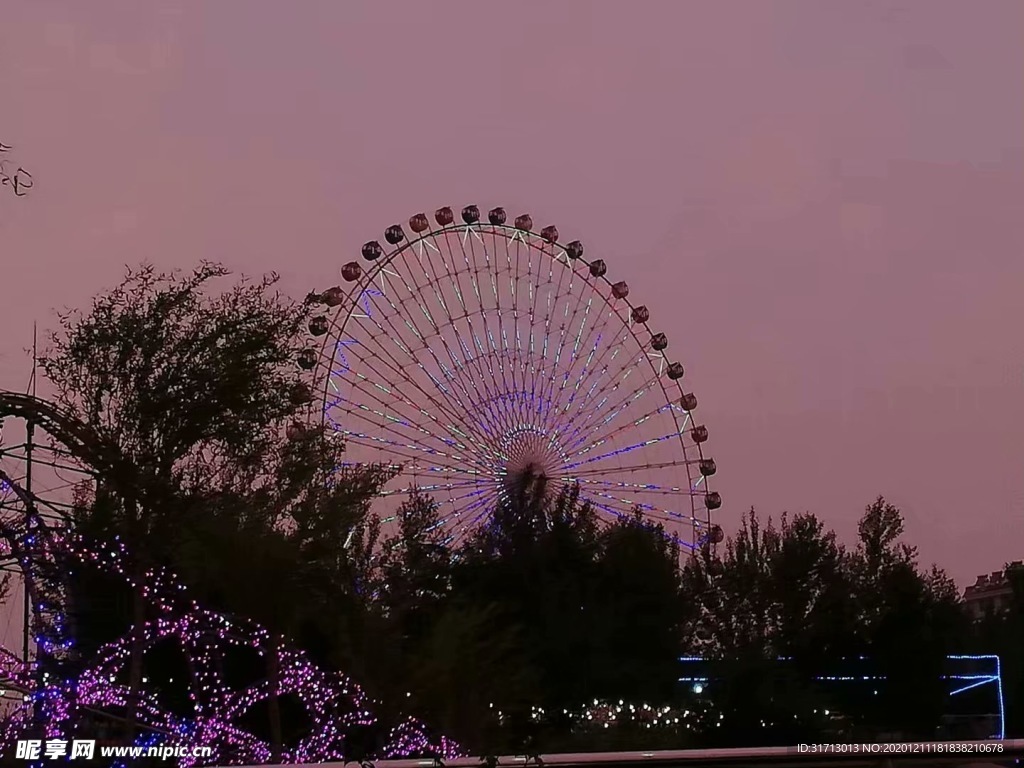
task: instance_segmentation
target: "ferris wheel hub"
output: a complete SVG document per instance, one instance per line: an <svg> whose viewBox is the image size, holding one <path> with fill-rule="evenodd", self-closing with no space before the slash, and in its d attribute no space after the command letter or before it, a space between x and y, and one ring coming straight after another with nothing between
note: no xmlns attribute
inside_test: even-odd
<svg viewBox="0 0 1024 768"><path fill-rule="evenodd" d="M503 482L507 491L518 488L535 481L556 478L561 474L559 470L564 464L564 458L560 449L553 439L542 430L532 426L523 426L509 432L503 441L504 465L502 471Z"/></svg>

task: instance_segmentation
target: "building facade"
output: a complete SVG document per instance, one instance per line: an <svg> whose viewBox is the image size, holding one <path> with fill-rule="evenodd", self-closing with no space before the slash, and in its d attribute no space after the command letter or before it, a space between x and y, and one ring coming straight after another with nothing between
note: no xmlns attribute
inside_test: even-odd
<svg viewBox="0 0 1024 768"><path fill-rule="evenodd" d="M997 615L1008 609L1012 598L1012 588L1008 574L1009 569L1024 568L1024 561L1013 561L1007 569L979 576L974 584L967 587L964 593L964 605L969 614L976 620L988 615Z"/></svg>

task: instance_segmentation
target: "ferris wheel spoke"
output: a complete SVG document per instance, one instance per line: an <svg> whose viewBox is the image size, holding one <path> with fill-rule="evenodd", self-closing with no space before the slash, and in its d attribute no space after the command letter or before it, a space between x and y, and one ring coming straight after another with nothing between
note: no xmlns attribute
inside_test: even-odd
<svg viewBox="0 0 1024 768"><path fill-rule="evenodd" d="M646 413L630 422L625 423L610 432L602 433L600 437L587 444L587 448L568 454L573 457L584 455L593 449L612 441L623 432L631 431L643 426L646 422L660 414L675 408L675 404L667 404L654 411ZM686 414L683 422L675 433L671 437L681 437L685 433L689 422L690 416ZM590 430L590 434L596 434L599 429L607 425L616 414L614 412L612 417ZM577 447L581 440L571 447ZM628 406L623 406L620 410L624 410ZM627 405L636 401L632 399Z"/></svg>
<svg viewBox="0 0 1024 768"><path fill-rule="evenodd" d="M586 305L583 317L581 319L579 328L574 339L573 349L571 355L571 364L579 360L579 355L581 348L589 345L584 345L584 340L588 341L596 332L599 339L603 335L599 332L593 323L584 337L584 330L587 329L587 323L594 308L596 301L595 297L590 297ZM571 366L566 375L571 374Z"/></svg>
<svg viewBox="0 0 1024 768"><path fill-rule="evenodd" d="M656 524L668 525L674 528L681 524L692 526L700 525L701 521L687 516L679 517L672 515L662 518L653 513L644 516ZM619 518L627 518L632 515L633 510L625 511L613 505L602 503L592 502L593 506L604 510ZM671 542L690 551L695 551L699 548L696 543L688 542L679 537L678 530L670 534L666 530L666 538Z"/></svg>
<svg viewBox="0 0 1024 768"><path fill-rule="evenodd" d="M493 337L487 324L485 311L482 305L471 311L463 299L462 304L469 335L475 349L472 356L477 365L481 381L486 381L487 377L483 374L484 362L492 353L494 346ZM476 281L470 251L466 250L464 241L459 241L461 257L466 266L466 272L473 287L475 295L480 295L479 285ZM498 381L493 366L487 366L487 373L493 385L493 390L488 389L487 393L489 401L498 393L508 388L502 374L502 382ZM484 336L491 343L485 344L473 326L473 316L479 316ZM508 429L508 425L498 414L496 426ZM453 321L452 326L456 334L459 334L458 324ZM464 346L468 346L460 334L460 343ZM454 264L456 259L454 251L451 256ZM450 241L446 238L446 244L451 248ZM461 300L463 294L460 290L459 295ZM458 287L458 277L455 283Z"/></svg>
<svg viewBox="0 0 1024 768"><path fill-rule="evenodd" d="M499 361L503 367L506 359L509 363L509 378L512 382L512 390L528 393L529 385L526 375L527 366L523 355L521 298L519 292L522 276L520 269L522 253L518 246L515 250L515 267L510 277L512 310L507 317L498 317L502 327L502 342L503 352ZM525 415L525 410L518 402L512 404L514 410L510 413L513 423L521 422ZM510 265L512 261L511 250L506 241L505 247L506 259ZM511 317L511 333L506 325ZM512 336L511 345L508 339ZM504 368L502 378L505 379Z"/></svg>
<svg viewBox="0 0 1024 768"><path fill-rule="evenodd" d="M497 493L492 487L484 487L468 493L450 497L442 502L442 506L450 504L457 510L443 517L445 523L449 525L454 521L461 522L467 517L473 517L475 513L483 516L488 515L499 497ZM468 525L474 524L478 518L474 518ZM476 512L482 508L483 512Z"/></svg>
<svg viewBox="0 0 1024 768"><path fill-rule="evenodd" d="M589 388L584 394L582 402L586 403L591 394L596 390L622 349L619 344L620 339L614 335L602 346L602 342L606 342L607 318L600 318L598 322L593 323L586 335L589 351L584 358L576 352L582 332L582 325L570 364L559 391L560 395L564 394L566 385L574 376L573 371L578 363L580 367L571 391L563 404L563 413L568 413L574 402L580 411L579 392L589 378L593 380ZM591 307L589 307L584 322L589 316Z"/></svg>
<svg viewBox="0 0 1024 768"><path fill-rule="evenodd" d="M443 364L438 361L431 351L427 350L435 360L445 376L452 384L456 384L458 389L462 392L465 398L463 406L480 398L480 391L477 385L479 380L474 377L471 385L464 382L462 376L457 375L457 371L465 369L445 340L441 338L442 345L448 353L452 360L454 365L454 370L450 370ZM487 392L486 387L484 387L484 392ZM492 424L493 427L497 426Z"/></svg>
<svg viewBox="0 0 1024 768"><path fill-rule="evenodd" d="M519 329L519 309L520 303L519 292L521 281L521 274L520 270L521 258L521 252L517 248L515 252L515 266L513 270L512 265L512 258L509 250L506 246L506 252L511 271L510 278L510 290L512 297L512 305L514 309L512 316L513 325L514 351L509 354L514 355L521 350L520 334Z"/></svg>
<svg viewBox="0 0 1024 768"><path fill-rule="evenodd" d="M564 416L572 406L587 375L589 368L593 361L601 342L600 333L595 340L586 358L583 362L583 366L570 393L563 399L566 385L572 377L571 370L566 371L557 393L557 409L551 414L551 419L557 419ZM570 366L574 365L577 359L574 353Z"/></svg>
<svg viewBox="0 0 1024 768"><path fill-rule="evenodd" d="M468 416L473 413L478 404L494 401L503 390L499 385L494 391L486 385L486 379L476 375L471 375L471 385L466 385L462 382L459 388L466 396L460 404L461 411ZM485 434L492 435L501 432L507 425L501 418L502 412L487 411L476 413L480 421ZM471 352L457 327L453 332L458 336L457 342L467 353ZM460 374L465 372L469 367L464 360L459 368ZM471 358L478 368L482 363L476 358ZM476 335L470 330L471 335Z"/></svg>
<svg viewBox="0 0 1024 768"><path fill-rule="evenodd" d="M597 430L604 426L617 416L621 409L624 409L636 399L642 397L647 390L640 388L627 395L625 401L612 409L608 416L596 425L588 428L593 422L593 413L578 412L566 426L567 433L565 437L568 451L572 452L587 440L589 433ZM602 410L607 406L607 402L616 391L617 387L613 387L608 394L597 400L593 410ZM575 424L575 428L569 431Z"/></svg>
<svg viewBox="0 0 1024 768"><path fill-rule="evenodd" d="M359 393L366 398L357 402L338 393L328 403L329 408L338 408L346 410L342 403L350 403L348 410L355 408L363 413L366 419L372 421L365 413L373 413L385 422L402 426L415 433L429 437L449 446L465 450L469 447L460 440L444 437L418 424L418 418L421 417L437 426L440 432L456 435L471 444L476 444L472 437L451 425L444 425L429 412L393 390L368 379L363 373L351 373L346 394ZM366 399L379 406L381 411L366 404ZM401 405L410 409L411 413L404 412L396 405ZM367 364L368 369L379 375L371 366ZM395 416L391 416L388 411L394 412Z"/></svg>
<svg viewBox="0 0 1024 768"><path fill-rule="evenodd" d="M632 444L606 453L581 460L567 465L566 469L572 469L607 459L653 445L657 443L678 438L678 434L674 432L663 436Z"/></svg>
<svg viewBox="0 0 1024 768"><path fill-rule="evenodd" d="M524 409L521 415L535 425L542 414L540 407L542 389L539 377L544 366L538 364L537 349L539 345L536 334L537 316L537 301L540 291L540 286L536 285L534 263L541 263L541 255L530 240L531 236L527 233L517 232L515 239L515 249L516 272L513 282L517 296L524 277L526 278L528 308L525 313L519 310L518 298L513 316L516 344L516 351L512 359L519 360L524 391L530 393L529 400L530 406ZM510 243L507 239L505 245L508 262L512 261ZM526 275L520 272L524 251L526 255ZM539 360L544 361L543 349Z"/></svg>
<svg viewBox="0 0 1024 768"><path fill-rule="evenodd" d="M374 327L377 333L369 335L367 341L374 341L375 346L374 355L375 359L385 361L396 381L402 381L408 378L408 365L416 363L412 350L402 342L399 332L389 320L389 328L385 328L376 318L377 314L373 312L370 306L372 295L364 292L361 298L365 298L365 314L360 314L359 320L368 320ZM410 359L404 365L394 355L389 347L375 342L378 335L387 338ZM413 379L410 383L435 407L442 412L446 411L443 405L428 391ZM368 347L367 343L354 338L339 338L336 345L349 345L345 348ZM331 370L331 374L343 375L349 370L347 365L343 371ZM368 361L363 357L360 362L365 366ZM453 417L455 412L447 411L448 417ZM397 311L396 307L388 301L388 306Z"/></svg>
<svg viewBox="0 0 1024 768"><path fill-rule="evenodd" d="M432 441L443 445L442 450L435 447L369 417L363 410L366 406L359 404L352 410L342 410L343 414L365 422L376 431L392 435L396 439L391 439L349 429L336 420L334 414L330 418L338 433L371 439L395 448L406 447L413 450L429 452L439 456L448 457L461 461L468 461L484 467L489 458L486 446L475 451L453 441L432 434L428 435ZM447 452L453 449L465 451L465 456ZM411 440L414 442L402 442Z"/></svg>
<svg viewBox="0 0 1024 768"><path fill-rule="evenodd" d="M625 333L625 329L620 326L616 332L609 332L609 324L612 320L619 321L618 316L611 312L602 311L601 304L607 309L607 300L599 293L597 289L584 279L584 284L593 289L593 293L589 296L585 307L577 305L573 313L569 326L573 325L576 317L582 308L583 315L580 319L573 346L572 363L578 362L580 351L590 346L590 340L598 337L602 338L609 335L614 339L621 340L628 338ZM573 372L571 366L567 373Z"/></svg>
<svg viewBox="0 0 1024 768"><path fill-rule="evenodd" d="M498 394L506 389L502 382L497 381L493 367L488 366L485 373L484 362L490 357L486 355L475 354L466 338L467 334L475 346L482 347L482 343L478 334L473 327L471 317L466 317L467 333L463 333L458 324L453 325L452 332L456 337L456 341L467 357L462 370L468 370L470 362L477 372L471 378L472 386L467 388L467 401L463 407L470 407L474 403L493 400ZM507 425L499 418L501 414L489 413L490 419L485 419L489 425L491 433L500 432L502 427Z"/></svg>
<svg viewBox="0 0 1024 768"><path fill-rule="evenodd" d="M346 347L359 363L359 367L372 373L382 381L404 382L411 385L441 414L449 418L448 425L442 427L445 432L453 431L467 441L486 444L486 436L477 434L476 439L452 426L460 420L451 410L446 408L412 378L408 374L408 366L403 367L386 349L379 345L374 348L359 344ZM354 373L349 370L344 372L348 377L347 383L354 387L356 381L369 381L363 373ZM440 422L431 414L427 414L426 418L440 426ZM373 381L369 383L375 388L382 386ZM380 369L381 365L388 370L384 373ZM368 350L366 355L360 354L363 349ZM421 414L426 409L417 409ZM411 402L405 397L406 402Z"/></svg>
<svg viewBox="0 0 1024 768"><path fill-rule="evenodd" d="M524 423L513 421L516 417L515 411L518 404L523 401L530 399L531 395L527 392L518 392L508 391L493 399L476 403L475 408L500 414L500 419L505 425L504 429L494 433L493 438L499 439L522 427Z"/></svg>
<svg viewBox="0 0 1024 768"><path fill-rule="evenodd" d="M422 359L416 357L416 353L425 352L441 375L450 384L462 391L463 395L470 395L464 383L456 377L452 371L440 358L432 346L428 344L424 334L417 329L413 329L416 336L416 343L411 346L410 353L414 363L424 372L445 396L451 399L451 392L439 382L437 377L427 370ZM389 302L390 306L398 312L397 308ZM406 320L406 324L412 326Z"/></svg>
<svg viewBox="0 0 1024 768"><path fill-rule="evenodd" d="M628 324L623 323L620 338L616 341L614 345L617 349L621 343L627 343L630 336L643 350L643 346L633 330L633 323L631 317ZM659 362L656 371L653 365L648 365L655 374L654 379L658 386L663 386L657 380L662 374L665 361L664 356L660 353L644 352L644 356L650 364L653 359L658 358ZM610 317L614 317L621 321L622 319L616 307L609 302L608 308L609 312L605 313L605 321ZM614 388L621 386L622 381L631 374L635 364L627 369L620 379L614 382ZM597 408L592 409L589 413L584 414L586 418L593 419L595 414L600 412L602 406L604 402L602 399ZM584 399L584 403L590 401L592 397L595 397L593 384L590 390ZM607 385L606 385L597 390L598 394L595 396L599 397ZM610 365L604 365L600 378L601 378ZM607 353L607 349L598 361L598 366ZM616 416L619 412L617 408L613 408L613 414ZM571 421L575 421L577 416L583 411L578 411L576 416L572 417ZM643 362L643 358L638 358L635 363Z"/></svg>
<svg viewBox="0 0 1024 768"><path fill-rule="evenodd" d="M641 472L653 469L662 469L677 468L685 470L697 463L698 459L678 459L658 462L649 462L627 465L617 465L614 471L624 473ZM574 478L581 478L596 475L604 476L608 472L607 468L600 468L590 467L586 469L581 469L571 473Z"/></svg>
<svg viewBox="0 0 1024 768"><path fill-rule="evenodd" d="M491 255L488 250L486 241L481 241L479 249L484 258L484 268L488 270L492 291L495 298L495 326L494 336L489 329L488 334L492 341L493 357L498 361L503 384L508 388L528 390L528 383L526 377L526 366L508 365L508 377L506 377L505 361L513 362L515 358L506 357L509 347L507 322L508 318L501 313L499 296L494 271L490 269ZM513 423L517 423L528 418L528 412L523 401L511 402L513 409L511 415ZM511 313L517 342L520 332L518 307ZM490 239L492 251L496 250L497 233L492 230ZM477 246L471 244L470 250L475 261L477 258ZM516 378L517 371L520 375L518 382ZM482 318L487 322L485 313ZM495 335L499 341L494 341ZM484 305L481 309L488 309Z"/></svg>
<svg viewBox="0 0 1024 768"><path fill-rule="evenodd" d="M475 370L474 380L479 384L470 403L481 401L487 402L493 400L503 390L496 378L491 367L485 372L482 358L472 349L456 323L453 321L451 327L463 354L466 368L471 362ZM500 430L503 425L500 419L485 419L492 432ZM472 327L471 318L466 317L468 332L475 343L480 343ZM487 384L489 376L491 386ZM493 413L486 416L495 416ZM483 413L480 418L484 418Z"/></svg>
<svg viewBox="0 0 1024 768"><path fill-rule="evenodd" d="M484 372L482 352L484 347L473 329L471 315L465 304L465 301L461 301L463 309L466 316L466 324L477 350L470 350L466 340L459 330L459 326L451 312L447 313L450 325L457 337L466 359L474 362L479 381L482 385L488 399L494 398L502 389L492 367L487 367L486 374ZM455 287L459 287L459 270L454 273L445 274ZM488 376L493 387L486 384ZM439 276L435 273L435 280L440 281ZM452 262L455 263L455 255L452 253ZM461 299L462 295L461 291L456 291ZM445 238L445 246L449 244Z"/></svg>
<svg viewBox="0 0 1024 768"><path fill-rule="evenodd" d="M459 526L459 531L453 536L453 542L456 546L462 544L465 540L475 529L492 511L499 502L499 496L496 492L477 500L466 507L460 515L472 518L468 521Z"/></svg>
<svg viewBox="0 0 1024 768"><path fill-rule="evenodd" d="M542 338L539 361L535 369L534 385L541 401L549 399L555 376L555 352L551 343L551 311L549 306L545 306L544 330L540 333ZM552 296L558 289L553 282L548 282L543 285L545 303L550 304ZM542 414L547 418L549 414Z"/></svg>
<svg viewBox="0 0 1024 768"><path fill-rule="evenodd" d="M536 388L536 372L532 361L536 359L538 346L536 337L537 307L538 299L541 290L539 280L528 280L529 309L527 314L528 324L528 340L529 364L524 367L524 375L528 369L531 373L527 387L529 391L534 392ZM527 248L528 263L526 268L531 276L535 274L534 259L537 255L533 249Z"/></svg>
<svg viewBox="0 0 1024 768"><path fill-rule="evenodd" d="M451 424L445 424L436 420L432 415L421 410L416 412L438 428L436 432L420 427L413 427L411 418L396 420L388 415L388 410L394 410L391 403L382 403L383 411L371 410L386 423L375 422L367 416L367 421L388 430L398 436L409 437L396 429L396 425L408 428L412 433L426 437L444 446L448 449L455 448L462 451L487 451L487 444L476 438L472 434ZM366 412L364 404L350 402L350 406ZM339 398L335 405L345 410L341 404L344 400ZM365 388L353 387L356 391L366 391ZM409 408L416 408L411 403Z"/></svg>
<svg viewBox="0 0 1024 768"><path fill-rule="evenodd" d="M639 503L634 503L629 499L621 499L611 494L595 494L601 499L600 501L592 500L591 503L612 512L621 519L631 516L637 508L648 521L658 524L673 524L684 523L691 524L697 520L688 512L662 508L655 505Z"/></svg>
<svg viewBox="0 0 1024 768"><path fill-rule="evenodd" d="M495 298L495 312L501 327L503 345L507 337L504 321L504 317L502 313L502 298L498 288L500 276L498 270L498 249L495 235L493 231L490 235L490 249L483 248L484 263L483 268L486 270L490 285L490 292ZM509 241L505 240L506 249Z"/></svg>
<svg viewBox="0 0 1024 768"><path fill-rule="evenodd" d="M629 340L629 336L620 328L616 333L608 328L611 317L608 313L599 313L596 321L592 323L586 337L590 350L585 359L575 355L574 363L582 361L582 365L573 388L574 393L578 392L588 375L596 381L604 378L615 359ZM592 383L590 393L596 389L596 385ZM591 313L593 307L588 307L587 316ZM594 340L590 346L590 339ZM616 380L613 376L611 382ZM571 375L571 369L567 373Z"/></svg>
<svg viewBox="0 0 1024 768"><path fill-rule="evenodd" d="M432 466L459 472L463 474L473 474L477 471L467 467L461 462L467 462L479 468L480 474L488 474L491 468L485 463L473 457L447 453L430 447L412 443L405 443L337 426L336 431L348 442L353 442L380 450L384 447L389 448L389 454L401 458L406 458L412 461L422 461L422 456L417 454L425 454L435 457L440 457L454 463L450 464L433 464Z"/></svg>
<svg viewBox="0 0 1024 768"><path fill-rule="evenodd" d="M599 395L609 390L615 391L621 384L620 380L609 375L613 365L621 350L615 349L605 364L592 375L592 381L589 388L580 395L576 392L568 399L563 407L564 421L561 433L579 434L580 429L579 422L590 418L606 403L607 397L598 400Z"/></svg>
<svg viewBox="0 0 1024 768"><path fill-rule="evenodd" d="M485 250L485 268L488 276L495 302L495 310L499 319L501 316L501 311L500 298L498 289L497 272L495 268L493 268L492 261L495 257L497 249L493 247L490 251ZM494 235L492 232L492 247L495 241Z"/></svg>
<svg viewBox="0 0 1024 768"><path fill-rule="evenodd" d="M446 272L443 278L439 275L433 259L428 259L426 268L433 277L433 284L431 293L443 311L448 321L446 325L455 336L454 342L458 344L459 349L457 355L446 338L441 327L428 311L424 310L432 325L431 331L441 342L453 364L458 368L467 366L475 360L469 349L449 306L451 302L444 299L443 286L459 279L457 274ZM477 359L475 381L482 385L488 396L492 392L487 385L486 377ZM407 257L408 249L401 251L404 264L407 270L413 271ZM441 255L441 249L432 244L432 250ZM496 380L494 380L495 390L499 389ZM447 263L441 258L442 266Z"/></svg>
<svg viewBox="0 0 1024 768"><path fill-rule="evenodd" d="M439 250L439 258L447 268L443 258L446 251L452 263L452 270L448 273L454 276L454 280L452 286L460 305L462 312L467 315L470 313L470 309L465 300L465 291L463 287L463 282L459 276L464 272L456 266L456 255L450 239L451 229L444 229L443 233L445 248ZM467 275L471 270L470 264L464 249L460 243L460 249Z"/></svg>
<svg viewBox="0 0 1024 768"><path fill-rule="evenodd" d="M452 496L445 500L445 503L454 504L472 499L475 500L459 510L458 515L462 516L476 508L487 503L490 498L497 496L497 492L491 487L483 487L470 492L456 496Z"/></svg>
<svg viewBox="0 0 1024 768"><path fill-rule="evenodd" d="M409 356L413 358L413 350L426 346L426 338L429 334L429 329L424 329L410 319L421 315L429 319L429 311L424 306L417 291L408 285L402 273L387 269L389 274L399 279L409 295L407 299L400 298L393 290L390 295L383 291L365 287L358 303L364 308L365 314L356 315L357 319L370 321L376 328L379 333ZM419 311L410 313L404 311L408 305L414 304ZM370 277L384 273L384 266L383 265ZM406 338L403 327L413 335L412 340ZM376 319L383 316L387 324L387 328ZM395 325L394 318L399 318L399 324Z"/></svg>
<svg viewBox="0 0 1024 768"><path fill-rule="evenodd" d="M497 424L507 429L512 427L521 417L521 403L507 396L510 392L510 388L506 386L500 389L500 393L493 393L486 389L479 398L474 400L471 404L471 409L478 408L481 403L490 403L490 406L497 406L497 411L493 408L486 411L495 418ZM508 368L514 369L519 365L514 356L514 351L491 353L483 355L481 365L485 364L489 370ZM498 433L504 430L492 430Z"/></svg>
<svg viewBox="0 0 1024 768"><path fill-rule="evenodd" d="M481 350L479 357L481 366L485 366L495 384L496 395L487 399L493 402L500 401L503 393L516 389L516 385L514 373L515 367L510 364L510 376L506 379L505 370L505 359L507 353L485 350ZM496 418L499 424L507 431L515 422L514 403L504 402L502 407L497 411ZM498 381L496 370L501 374L502 382Z"/></svg>
<svg viewBox="0 0 1024 768"><path fill-rule="evenodd" d="M570 436L566 437L567 441L575 438L575 442L569 443L568 450L572 451L580 445L589 441L593 435L604 435L603 440L619 433L624 429L639 427L652 417L671 409L671 404L662 405L655 411L642 414L631 422L617 428L609 433L601 432L620 416L629 410L631 406L638 403L643 404L645 396L655 391L657 382L646 381L641 383L639 387L631 391L624 389L622 398L610 404L606 402L617 392L615 387L598 401L598 408L602 410L608 409L608 413L603 418L589 414L582 420Z"/></svg>
<svg viewBox="0 0 1024 768"><path fill-rule="evenodd" d="M620 489L626 492L671 496L682 496L691 497L699 495L694 489L688 489L681 487L667 487L650 484L600 480L569 475L560 479L570 484L578 483L583 487L596 487L610 489Z"/></svg>
<svg viewBox="0 0 1024 768"><path fill-rule="evenodd" d="M449 483L440 482L430 485L411 485L396 489L383 491L379 495L383 497L390 496L403 495L417 491L421 492L444 491L462 490L470 488L476 488L479 484L481 480L468 480L455 483L447 482Z"/></svg>
<svg viewBox="0 0 1024 768"><path fill-rule="evenodd" d="M568 334L583 304L585 291L573 291L574 284L579 277L571 263L567 259L560 275L557 292L561 294L562 281L566 274L570 275L569 284L567 290L569 294L577 296L570 316L569 305L567 301L559 322L559 338L555 349L552 367L552 375L546 385L545 390L546 398L553 401L560 397L570 376L571 365L575 362L575 356L570 356L570 368L566 370L563 378L558 375ZM548 415L549 426L554 427L555 414L553 410ZM581 335L586 319L585 312L577 338ZM588 311L592 301L587 303ZM559 386L558 382L559 378L563 379Z"/></svg>
<svg viewBox="0 0 1024 768"><path fill-rule="evenodd" d="M643 514L651 514L659 511L656 506L638 501L633 498L625 498L605 490L589 489L588 496L593 503L599 503L608 508L616 510L619 516L625 516L631 514L635 509L640 509Z"/></svg>
<svg viewBox="0 0 1024 768"><path fill-rule="evenodd" d="M448 407L443 407L436 397L428 396L431 402L443 412L454 423L461 419L462 403L454 399L451 393L428 371L416 354L419 350L415 348L402 347L410 359L405 367L389 353L387 345L375 343L374 353L381 357L389 357L393 364L393 373L398 381L416 382L414 377L410 376L409 364L418 367L436 387L448 404ZM445 377L446 367L438 359L432 348L423 346ZM376 305L378 298L386 302L386 306L397 314L400 310L390 300L383 296L377 297L371 296L370 301ZM373 321L382 336L394 342L392 335L377 321ZM394 334L399 333L390 319L388 323ZM421 393L427 394L426 387L417 386ZM468 396L468 390L463 392Z"/></svg>
<svg viewBox="0 0 1024 768"><path fill-rule="evenodd" d="M501 339L501 317L496 317L496 326L492 329L492 324L488 322L488 311L483 299L487 287L482 292L479 279L478 248L484 254L482 259L485 265L489 262L486 253L486 244L483 238L478 238L478 242L473 240L468 240L469 249L465 240L461 241L462 252L467 264L471 266L469 277L473 290L473 294L477 298L479 310L473 314L479 314L483 325L484 336L488 342L484 346L492 354L498 354L501 347L495 340L495 331ZM509 387L502 368L501 374L502 382L501 386Z"/></svg>
<svg viewBox="0 0 1024 768"><path fill-rule="evenodd" d="M583 401L594 403L594 407L588 410L578 409L574 415L570 417L567 429L575 427L572 431L572 437L584 436L577 442L582 442L594 429L605 426L615 419L648 391L655 391L661 386L656 373L650 370L647 378L634 389L624 386L629 378L637 371L643 370L643 359L639 358L624 367L619 376L613 379L604 375L611 364L610 360L596 384L605 381L600 387L592 386ZM614 399L615 395L621 389L622 394L620 399ZM603 419L600 415L607 413Z"/></svg>

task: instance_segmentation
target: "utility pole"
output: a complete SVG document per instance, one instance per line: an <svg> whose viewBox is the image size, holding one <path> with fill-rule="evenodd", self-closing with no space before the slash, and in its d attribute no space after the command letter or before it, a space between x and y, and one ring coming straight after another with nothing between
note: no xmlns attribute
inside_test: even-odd
<svg viewBox="0 0 1024 768"><path fill-rule="evenodd" d="M25 524L27 533L33 531L34 505L32 498L32 484L34 433L34 424L31 420L26 425L26 444L25 451L26 459L25 490L29 501L25 509ZM23 603L23 660L27 665L30 661L31 615L31 601L28 586L28 577L24 570L22 575ZM37 348L37 327L33 322L32 365L32 369L27 391L32 396L36 396ZM23 563L23 569L28 566Z"/></svg>

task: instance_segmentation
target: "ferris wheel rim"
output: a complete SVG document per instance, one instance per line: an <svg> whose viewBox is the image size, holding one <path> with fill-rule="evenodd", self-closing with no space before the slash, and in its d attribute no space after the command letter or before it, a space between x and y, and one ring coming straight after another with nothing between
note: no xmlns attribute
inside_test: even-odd
<svg viewBox="0 0 1024 768"><path fill-rule="evenodd" d="M388 230L399 230L400 238L393 242L388 238L388 247L372 240L364 246L364 259L371 261L367 268L358 262L359 275L354 278L344 277L351 284L336 305L329 305L324 315L329 320L321 342L312 348L317 349L312 373L316 380L320 399L312 404L318 405L318 417L322 428L330 426L331 390L340 346L358 315L357 310L379 277L385 274L401 279L404 286L414 296L418 289L410 286L397 266L394 271L387 272L397 259L404 259L406 268L410 267L406 258L418 245L421 266L424 262L425 243L438 254L427 254L427 263L436 264L438 259L446 276L461 274L457 268L453 273L437 248L443 243L449 253L455 253L448 239L453 236L463 237L463 245L472 234L483 244L483 237L490 234L494 244L502 241L507 245L519 240L531 253L541 254L567 271L560 273L560 282L566 273L579 279L588 291L600 298L602 311L607 311L638 351L644 356L647 369L654 375L652 379L670 414L675 428L674 441L683 456L673 465L681 465L687 477L687 488L684 494L690 498L689 514L679 514L679 517L710 534L712 508L708 500L719 495L710 489L707 474L702 471L707 460L701 440L687 444L683 436L698 429L705 430L693 419L693 410L675 406L682 403L687 396L679 378L664 375L667 367L673 365L663 349L652 349L651 344L656 335L649 323L650 316L645 307L624 296L613 295L616 284L608 276L603 259L588 258L581 253L571 257L568 250L572 246L580 246L578 240L569 244L517 225L479 221L435 225L420 213L417 217L427 226L408 237L401 225L395 225ZM485 317L486 313L495 311L480 304L476 312L455 318L449 311L448 317L430 321L438 334L442 328L455 327L455 320L475 314ZM371 260L365 256L365 247L375 245L380 252ZM482 272L478 264L472 268L467 260L467 271L472 275ZM430 401L435 397L419 386L418 391ZM472 475L472 471L457 467L444 468ZM645 310L647 316L636 319L637 308ZM404 466L411 456L395 462L394 466ZM600 272L593 272L593 265L601 263ZM389 364L384 366L400 374L400 370ZM414 360L413 351L402 348ZM584 268L581 271L574 264L577 260ZM607 509L620 517L620 511ZM640 333L646 333L649 339L642 338ZM532 279L537 277L531 272L528 275ZM458 462L464 457L453 457Z"/></svg>

